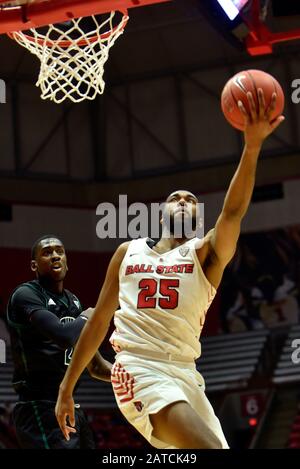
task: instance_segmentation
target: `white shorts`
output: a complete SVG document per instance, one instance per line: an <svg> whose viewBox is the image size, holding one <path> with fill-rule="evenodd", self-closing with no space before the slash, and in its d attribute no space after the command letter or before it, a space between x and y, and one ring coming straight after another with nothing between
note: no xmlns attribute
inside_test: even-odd
<svg viewBox="0 0 300 469"><path fill-rule="evenodd" d="M120 352L116 357L112 370L112 384L115 396L119 409L125 417L144 437L153 446L160 449L175 448L156 438L152 434L153 428L149 416L156 413L173 402L180 401L186 401L208 425L221 442L223 448L229 448L219 421L205 393L205 383L201 374L197 371L194 363L171 362L147 358L130 354L126 352Z"/></svg>

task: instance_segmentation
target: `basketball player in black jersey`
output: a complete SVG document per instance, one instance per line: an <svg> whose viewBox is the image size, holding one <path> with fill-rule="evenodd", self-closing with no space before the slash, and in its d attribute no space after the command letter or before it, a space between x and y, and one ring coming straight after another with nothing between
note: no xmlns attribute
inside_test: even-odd
<svg viewBox="0 0 300 469"><path fill-rule="evenodd" d="M62 242L55 235L46 235L36 241L32 249L31 269L36 275L36 279L19 285L13 292L8 302L7 315L14 365L13 386L19 397L19 401L14 409L13 416L18 441L21 448L43 448L47 449L70 448L94 448L94 443L92 433L81 409L76 408L76 437L68 442L63 436L57 424L54 411L60 383L70 361L74 346L86 322L93 310L82 311L82 307L77 297L62 286L68 269L65 250ZM97 353L88 366L89 372L93 377L109 381L111 365Z"/></svg>

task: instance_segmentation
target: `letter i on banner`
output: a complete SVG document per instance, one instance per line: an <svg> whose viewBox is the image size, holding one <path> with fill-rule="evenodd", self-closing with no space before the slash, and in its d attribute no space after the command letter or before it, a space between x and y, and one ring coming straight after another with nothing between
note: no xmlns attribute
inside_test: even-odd
<svg viewBox="0 0 300 469"><path fill-rule="evenodd" d="M127 199L127 195L119 195L119 238L123 239L127 239L128 233L128 218Z"/></svg>

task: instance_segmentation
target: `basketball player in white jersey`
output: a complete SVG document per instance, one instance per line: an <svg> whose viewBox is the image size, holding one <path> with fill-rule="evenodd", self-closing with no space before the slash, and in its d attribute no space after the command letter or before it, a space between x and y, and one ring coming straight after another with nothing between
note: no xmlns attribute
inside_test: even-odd
<svg viewBox="0 0 300 469"><path fill-rule="evenodd" d="M93 315L86 324L75 349L71 363L61 384L55 414L66 439L75 431L73 389L81 373L92 358L106 335L111 319L114 314L116 328L111 338L112 344L117 353L111 379L119 408L128 421L156 448L228 448L221 426L205 394L203 377L196 371L195 360L200 354L199 338L206 314L219 286L224 269L233 256L240 231L240 225L249 205L254 186L257 161L264 139L275 130L283 120L283 115L270 123L270 116L277 100L274 94L270 108L266 110L263 92L259 90L259 108L257 112L250 92L248 98L251 110L248 115L241 103L240 107L245 117L245 148L239 165L228 190L221 213L214 228L201 240L195 238L177 237L173 235L174 227L191 213L195 216L197 199L191 192L183 190L174 191L166 200L166 209L170 216L171 223L167 223L163 214L163 230L161 239L156 244L150 239L140 239L121 244L113 256Z"/></svg>

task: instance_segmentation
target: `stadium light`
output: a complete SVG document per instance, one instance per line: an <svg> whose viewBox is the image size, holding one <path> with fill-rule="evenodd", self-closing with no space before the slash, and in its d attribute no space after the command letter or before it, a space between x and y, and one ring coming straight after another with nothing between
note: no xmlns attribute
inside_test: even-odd
<svg viewBox="0 0 300 469"><path fill-rule="evenodd" d="M239 11L235 4L234 4L232 0L217 0L220 5L223 9L229 18L230 20L234 20L239 14Z"/></svg>
<svg viewBox="0 0 300 469"><path fill-rule="evenodd" d="M258 420L255 418L251 418L248 420L249 426L253 427L256 426L257 426Z"/></svg>

